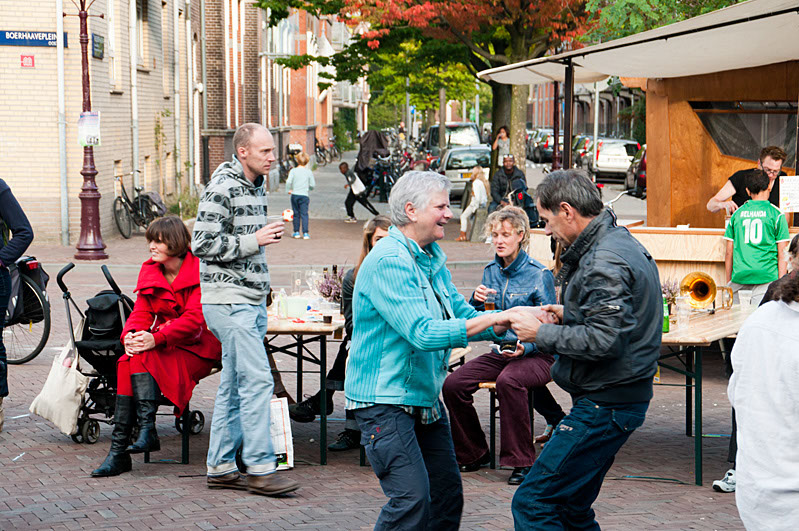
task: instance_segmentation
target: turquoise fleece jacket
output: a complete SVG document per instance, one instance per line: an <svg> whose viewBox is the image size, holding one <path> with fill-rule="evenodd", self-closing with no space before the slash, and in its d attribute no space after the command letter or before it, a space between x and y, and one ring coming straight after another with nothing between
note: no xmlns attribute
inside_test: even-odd
<svg viewBox="0 0 799 531"><path fill-rule="evenodd" d="M481 315L458 292L446 267L446 257L437 242L427 245L424 250L414 241L406 238L396 227L390 227L389 236L379 241L363 262L357 274L353 299L354 328L345 381L345 394L348 399L368 403L432 407L437 401L447 374L450 350L455 347L465 347L468 341L501 341L491 328L467 339L465 320ZM435 293L437 293L451 318L445 320Z"/></svg>

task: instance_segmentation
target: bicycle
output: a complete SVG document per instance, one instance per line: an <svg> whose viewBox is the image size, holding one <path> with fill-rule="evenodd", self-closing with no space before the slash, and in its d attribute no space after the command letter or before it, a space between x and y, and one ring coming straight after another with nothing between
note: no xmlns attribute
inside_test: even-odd
<svg viewBox="0 0 799 531"><path fill-rule="evenodd" d="M120 233L125 239L129 239L131 236L133 224L144 229L156 218L162 215L159 208L154 204L149 194L142 194L144 188L140 186L134 186L135 195L132 201L127 193L122 176L117 175L113 178L120 184L121 195L115 198L112 207L115 221ZM132 171L129 175L133 175Z"/></svg>
<svg viewBox="0 0 799 531"><path fill-rule="evenodd" d="M317 165L321 167L325 166L328 162L328 153L326 149L315 139L314 143L315 155Z"/></svg>
<svg viewBox="0 0 799 531"><path fill-rule="evenodd" d="M31 276L35 274L42 274L41 266L37 260L32 257L24 256L8 268L13 273L15 268L19 273L19 290L15 293L18 297L15 307L20 310L13 312L15 316L9 316L3 329L3 341L6 351L7 363L11 365L18 365L30 361L40 354L48 340L51 326L50 304L47 294Z"/></svg>
<svg viewBox="0 0 799 531"><path fill-rule="evenodd" d="M341 152L336 143L336 137L332 135L329 139L330 144L327 150L328 159L328 163L332 163L334 161L341 161Z"/></svg>

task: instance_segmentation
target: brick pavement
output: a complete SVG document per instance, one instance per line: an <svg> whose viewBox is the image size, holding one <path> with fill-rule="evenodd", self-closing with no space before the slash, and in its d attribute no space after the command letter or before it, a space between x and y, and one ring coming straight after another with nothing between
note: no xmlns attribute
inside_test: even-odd
<svg viewBox="0 0 799 531"><path fill-rule="evenodd" d="M134 471L116 478L94 479L87 474L101 462L108 450L110 427L102 426L100 440L96 445L76 444L42 419L27 415L27 408L45 380L53 355L67 340L63 306L53 281L48 289L53 305L53 332L44 353L27 365L10 367L11 396L6 400L6 426L0 437L0 529L255 529L350 530L371 529L385 499L370 468L358 466L358 451L329 454L329 466L312 465L318 458L318 424L294 424L296 468L286 473L303 485L296 495L276 500L239 492L211 491L204 486L204 456L208 441L208 428L192 439L190 465L159 463L143 464L141 455L134 457ZM606 529L742 529L733 496L716 494L708 485L726 471L727 437L705 439L705 487L693 486L693 440L684 436L684 390L674 387L657 387L646 423L636 432L617 457L595 506L600 524ZM289 271L299 264L342 262L357 254L360 226L315 221L320 237L308 242L287 239L271 259L276 285L287 284ZM511 529L510 501L515 489L505 484L509 471L483 471L464 475L465 505L462 529ZM727 434L729 429L729 406L725 395L726 381L718 354L705 356L704 420L706 434ZM130 293L143 255L144 239L140 236L128 241L108 240L111 268L123 289ZM465 292L480 279L480 262L488 256L485 245L443 243L456 267L452 270L456 284ZM66 278L82 308L84 300L104 287L98 264L82 264ZM152 459L180 459L180 437L170 417L163 416L158 423L163 449ZM218 375L199 383L191 406L204 412L209 426ZM32 252L48 265L53 280L58 264L67 261L73 250L36 245ZM331 441L343 426L343 394L337 393L329 431ZM477 393L475 403L487 432L487 394ZM551 388L561 404L568 405L568 397L553 384ZM626 479L626 475L666 478L684 481ZM295 377L286 374L285 383L293 394ZM278 356L279 366L290 367L294 360ZM315 378L306 375L305 390L313 390ZM678 383L678 376L663 373L664 381ZM536 418L537 429L544 427L541 418Z"/></svg>

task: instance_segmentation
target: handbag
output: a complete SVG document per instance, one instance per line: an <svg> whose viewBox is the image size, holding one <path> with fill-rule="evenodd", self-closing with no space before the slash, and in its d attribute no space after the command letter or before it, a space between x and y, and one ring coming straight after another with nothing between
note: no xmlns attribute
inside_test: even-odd
<svg viewBox="0 0 799 531"><path fill-rule="evenodd" d="M352 193L357 196L359 196L365 192L366 188L362 181L356 177L354 181L350 184Z"/></svg>
<svg viewBox="0 0 799 531"><path fill-rule="evenodd" d="M36 397L29 408L30 412L40 416L50 421L58 427L60 431L67 435L72 435L77 432L78 418L86 389L88 385L90 378L80 373L78 369L80 361L78 352L71 338L53 361L49 374L41 391ZM80 320L76 334L80 337L84 322Z"/></svg>

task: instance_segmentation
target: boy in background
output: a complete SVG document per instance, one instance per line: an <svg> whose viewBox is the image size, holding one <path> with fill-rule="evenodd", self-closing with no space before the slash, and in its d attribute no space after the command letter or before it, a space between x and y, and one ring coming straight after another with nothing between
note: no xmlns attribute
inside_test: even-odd
<svg viewBox="0 0 799 531"><path fill-rule="evenodd" d="M769 177L764 171L758 170L748 174L745 182L746 190L751 199L733 213L724 235L727 242L725 260L726 278L737 302L737 291L744 289L752 291L751 305L758 306L766 291L768 284L785 274L787 265L781 258L790 239L786 218L780 210L769 201Z"/></svg>

